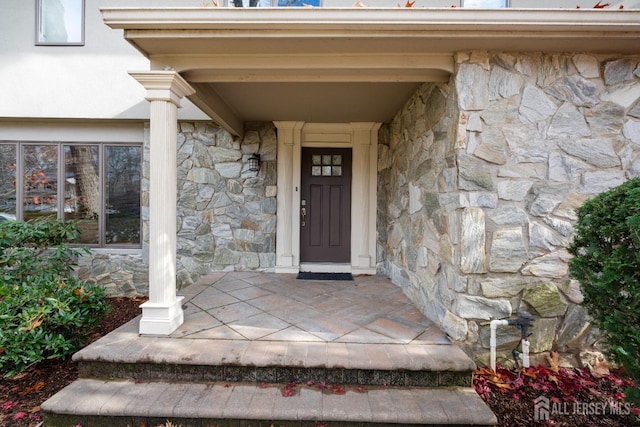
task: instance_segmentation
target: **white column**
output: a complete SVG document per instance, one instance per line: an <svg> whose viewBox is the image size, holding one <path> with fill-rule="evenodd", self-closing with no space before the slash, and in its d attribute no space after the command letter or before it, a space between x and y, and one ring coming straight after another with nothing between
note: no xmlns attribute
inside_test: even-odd
<svg viewBox="0 0 640 427"><path fill-rule="evenodd" d="M176 232L177 176L176 148L177 134L177 110L183 97L195 93L194 89L175 71L147 71L129 73L133 77L147 89L147 100L151 102L150 129L150 139L149 238L149 301L141 305L142 313L139 330L140 334L168 335L183 323L182 297L176 297Z"/></svg>
<svg viewBox="0 0 640 427"><path fill-rule="evenodd" d="M350 123L352 130L353 167L352 218L352 237L351 254L352 272L362 274L376 274L376 241L377 179L377 132L381 123L366 123Z"/></svg>
<svg viewBox="0 0 640 427"><path fill-rule="evenodd" d="M300 160L301 132L304 122L284 121L276 121L278 145L277 166L278 173L277 182L277 222L276 245L276 261L275 272L280 273L297 273L299 269L299 216L300 194L299 190L300 180Z"/></svg>

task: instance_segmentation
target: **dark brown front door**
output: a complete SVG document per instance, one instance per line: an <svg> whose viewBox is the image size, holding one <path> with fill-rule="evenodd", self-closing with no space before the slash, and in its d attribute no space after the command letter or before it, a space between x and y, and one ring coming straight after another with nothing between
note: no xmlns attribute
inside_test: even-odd
<svg viewBox="0 0 640 427"><path fill-rule="evenodd" d="M301 166L301 204L300 208L301 220L301 262L321 262L344 263L350 262L351 217L351 176L352 156L351 149L333 148L303 148Z"/></svg>

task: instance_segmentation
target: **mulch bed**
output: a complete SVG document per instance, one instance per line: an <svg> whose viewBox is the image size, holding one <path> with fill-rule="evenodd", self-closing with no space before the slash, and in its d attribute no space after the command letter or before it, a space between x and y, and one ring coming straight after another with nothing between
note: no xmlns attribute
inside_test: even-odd
<svg viewBox="0 0 640 427"><path fill-rule="evenodd" d="M0 426L7 427L37 427L41 422L41 417L39 411L40 404L78 378L77 364L69 360L64 361L50 360L36 364L23 373L11 378L0 377ZM109 298L108 302L112 309L104 316L100 325L90 332L90 343L132 319L141 313L139 306L147 299L137 298Z"/></svg>
<svg viewBox="0 0 640 427"><path fill-rule="evenodd" d="M616 427L640 425L640 410L624 402L624 390L634 383L619 371L597 378L586 368L559 368L555 371L541 365L514 372L499 367L496 374L488 369L480 369L474 373L474 388L496 415L499 427L524 426L539 426L543 425L568 427L579 426Z"/></svg>
<svg viewBox="0 0 640 427"><path fill-rule="evenodd" d="M554 372L540 365L518 373L499 368L497 374L480 368L474 375L474 388L491 408L498 418L498 426L502 427L543 425L569 427L578 426L593 426L604 427L640 425L638 409L626 406L624 402L624 389L632 383L619 372L614 372L602 378L595 378L587 369L571 369L561 368ZM42 421L39 411L40 404L77 378L77 365L70 360L64 361L46 361L33 366L24 373L12 378L0 377L0 427L38 427ZM112 309L104 318L100 326L90 333L90 341L94 341L140 314L139 306L146 300L138 298L110 298L109 302ZM545 401L540 401L541 397L548 400L549 419L545 421L536 420L535 399L539 402L537 415L544 410Z"/></svg>

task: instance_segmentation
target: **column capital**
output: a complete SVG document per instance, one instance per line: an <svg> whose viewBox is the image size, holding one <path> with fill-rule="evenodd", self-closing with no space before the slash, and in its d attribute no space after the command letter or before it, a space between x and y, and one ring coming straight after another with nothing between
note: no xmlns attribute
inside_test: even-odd
<svg viewBox="0 0 640 427"><path fill-rule="evenodd" d="M128 73L141 84L147 91L146 99L149 101L162 101L171 102L179 107L180 101L183 97L195 94L195 90L186 82L179 73L175 71L156 70L154 71L133 71Z"/></svg>

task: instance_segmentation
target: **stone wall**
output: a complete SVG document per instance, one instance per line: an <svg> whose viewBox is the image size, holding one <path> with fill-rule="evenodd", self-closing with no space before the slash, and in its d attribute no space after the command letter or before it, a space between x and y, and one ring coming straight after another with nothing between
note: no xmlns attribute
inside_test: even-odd
<svg viewBox="0 0 640 427"><path fill-rule="evenodd" d="M270 270L275 266L276 199L276 155L277 143L274 125L269 123L247 124L243 141L234 141L228 133L212 123L194 123L180 122L177 141L178 155L177 256L177 284L180 289L196 281L199 277L212 271ZM141 251L102 250L81 258L78 273L80 277L104 285L109 295L144 295L148 293L148 236L149 164L149 136L147 127L144 146L142 197L143 243ZM248 171L247 158L257 152L262 159L259 173Z"/></svg>
<svg viewBox="0 0 640 427"><path fill-rule="evenodd" d="M525 309L536 317L530 349L536 353L555 349L571 354L593 345L597 338L581 305L580 285L568 278L568 254L565 248L572 240L575 209L589 197L640 174L640 58L573 54L559 55L472 52L458 55L449 100L457 99L456 112L449 107L440 125L455 117L456 127L448 138L439 138L445 152L454 151L458 175L451 179L449 155L431 157L430 176L440 176L435 196L433 182L424 182L415 166L425 163L421 157L405 169L399 151L391 164L380 166L381 182L391 186L383 195L390 207L383 216L386 231L387 269L397 284L423 289L408 294L455 339L465 342L468 350L480 358L488 352L489 319L507 317ZM405 150L415 150L415 131L423 127L416 103L429 99L419 94L398 115L388 130L388 141L402 141ZM439 201L421 218L414 218L408 203L415 196ZM498 344L509 351L519 340L512 328L499 328ZM437 247L441 263L432 265L429 278L420 273L425 259L421 254L434 252ZM412 244L418 253L415 264L396 255L398 248ZM396 193L407 201L395 201L388 195ZM423 135L427 138L434 132L427 127ZM432 154L437 148L425 147ZM402 208L400 216L393 213Z"/></svg>
<svg viewBox="0 0 640 427"><path fill-rule="evenodd" d="M277 142L274 125L265 123L247 125L243 141L234 141L227 132L210 123L180 123L180 132L178 136L178 235L177 244L178 266L178 286L183 287L196 281L199 277L212 271L268 270L275 266L276 199L276 184L277 180L276 159ZM258 153L262 161L259 173L248 171L247 159L254 153Z"/></svg>

